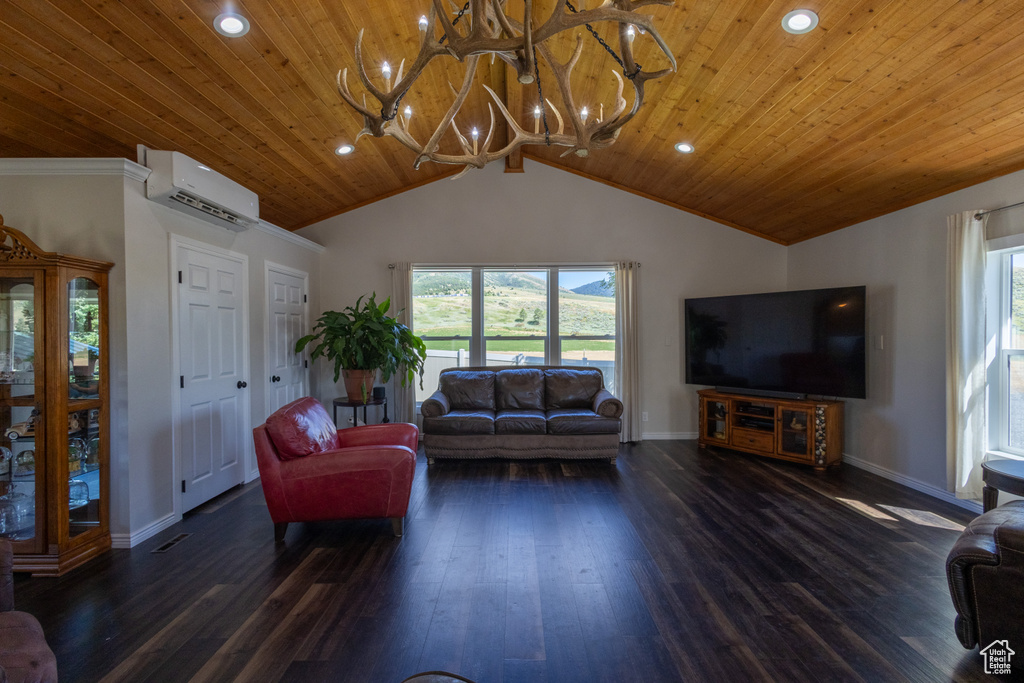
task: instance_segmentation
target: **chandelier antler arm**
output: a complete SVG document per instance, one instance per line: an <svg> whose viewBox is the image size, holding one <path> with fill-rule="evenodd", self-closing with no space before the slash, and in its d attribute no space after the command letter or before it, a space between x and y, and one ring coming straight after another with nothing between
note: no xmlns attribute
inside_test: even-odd
<svg viewBox="0 0 1024 683"><path fill-rule="evenodd" d="M461 107L467 96L474 79L479 55L473 55L467 58L466 73L462 86L452 104L435 130L430 139L421 151L414 163L414 168L418 169L423 160L430 160L435 153L441 138L453 120L455 115Z"/></svg>

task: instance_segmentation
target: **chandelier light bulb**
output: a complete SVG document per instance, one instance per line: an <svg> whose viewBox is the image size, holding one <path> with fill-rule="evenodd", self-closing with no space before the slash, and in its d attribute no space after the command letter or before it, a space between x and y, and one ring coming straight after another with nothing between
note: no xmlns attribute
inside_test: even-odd
<svg viewBox="0 0 1024 683"><path fill-rule="evenodd" d="M583 123L586 123L589 113L587 107L583 107L580 113L581 119Z"/></svg>
<svg viewBox="0 0 1024 683"><path fill-rule="evenodd" d="M412 113L412 111L411 106L406 106L403 112L407 120L411 119Z"/></svg>
<svg viewBox="0 0 1024 683"><path fill-rule="evenodd" d="M425 33L427 29L428 25L428 21L426 16L421 16L418 23L419 29L420 31Z"/></svg>
<svg viewBox="0 0 1024 683"><path fill-rule="evenodd" d="M629 25L627 29L627 36L630 41L632 41L635 37L636 33L635 29L633 25Z"/></svg>
<svg viewBox="0 0 1024 683"><path fill-rule="evenodd" d="M479 134L478 129L474 127L471 132L471 135L474 141L478 140Z"/></svg>
<svg viewBox="0 0 1024 683"><path fill-rule="evenodd" d="M391 75L391 68L388 62L386 60L381 67L382 73L384 77L390 79Z"/></svg>
<svg viewBox="0 0 1024 683"><path fill-rule="evenodd" d="M540 118L541 114L541 110L540 106L535 106L533 113L534 117L536 118Z"/></svg>

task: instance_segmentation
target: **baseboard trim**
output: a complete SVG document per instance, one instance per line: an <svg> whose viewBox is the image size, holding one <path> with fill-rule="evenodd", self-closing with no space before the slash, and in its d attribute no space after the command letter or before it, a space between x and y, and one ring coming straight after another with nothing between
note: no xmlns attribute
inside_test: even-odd
<svg viewBox="0 0 1024 683"><path fill-rule="evenodd" d="M980 514L982 510L982 504L978 501L959 499L955 494L934 486L892 471L888 469L844 453L843 462L850 465L864 470L944 501Z"/></svg>
<svg viewBox="0 0 1024 683"><path fill-rule="evenodd" d="M698 432L643 432L641 437L645 440L696 440L699 436Z"/></svg>
<svg viewBox="0 0 1024 683"><path fill-rule="evenodd" d="M112 548L119 549L129 549L150 538L181 520L179 516L171 513L142 529L128 534L111 534Z"/></svg>

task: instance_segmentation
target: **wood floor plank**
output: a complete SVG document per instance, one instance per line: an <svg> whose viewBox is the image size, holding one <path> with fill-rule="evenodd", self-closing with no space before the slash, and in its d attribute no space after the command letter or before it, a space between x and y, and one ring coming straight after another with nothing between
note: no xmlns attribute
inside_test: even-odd
<svg viewBox="0 0 1024 683"><path fill-rule="evenodd" d="M58 659L61 679L71 681L394 681L426 669L445 669L482 683L627 681L985 681L979 653L962 649L956 638L943 562L958 533L922 523L939 517L963 525L972 513L847 465L820 474L808 468L720 450L702 450L688 440L623 445L618 462L452 461L429 466L419 457L404 537L395 539L386 520L351 520L291 525L284 544L277 543L258 481L231 492L132 550L113 550L58 580L15 577L17 607L37 616ZM902 508L911 512L882 522L837 499L855 500L864 509ZM149 552L180 533L192 534L164 555Z"/></svg>

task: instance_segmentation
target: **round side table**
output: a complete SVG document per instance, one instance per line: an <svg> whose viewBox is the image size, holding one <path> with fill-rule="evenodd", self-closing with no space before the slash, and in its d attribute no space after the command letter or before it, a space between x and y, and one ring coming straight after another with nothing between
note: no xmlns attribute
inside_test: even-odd
<svg viewBox="0 0 1024 683"><path fill-rule="evenodd" d="M998 492L1002 491L1024 497L1024 461L1007 459L989 460L982 463L984 485L983 494L983 511L986 512L998 506Z"/></svg>
<svg viewBox="0 0 1024 683"><path fill-rule="evenodd" d="M353 426L357 425L357 411L359 407L363 407L363 422L366 423L367 417L367 406L383 406L383 418L382 423L390 423L387 412L387 397L375 398L369 397L365 403L362 401L350 401L346 398L333 398L333 414L335 426L337 426L337 411L339 407L348 408L352 408L353 412Z"/></svg>

